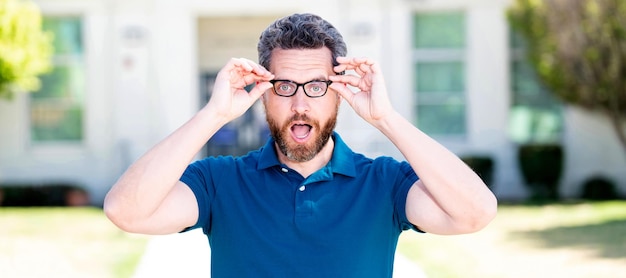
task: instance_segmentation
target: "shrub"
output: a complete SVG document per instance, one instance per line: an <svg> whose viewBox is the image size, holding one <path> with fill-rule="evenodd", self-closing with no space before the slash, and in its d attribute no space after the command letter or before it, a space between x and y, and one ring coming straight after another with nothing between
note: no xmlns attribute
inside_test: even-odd
<svg viewBox="0 0 626 278"><path fill-rule="evenodd" d="M583 199L592 200L610 200L619 199L620 197L617 192L615 183L611 180L607 178L599 176L593 176L585 181L582 187L582 191L580 195Z"/></svg>
<svg viewBox="0 0 626 278"><path fill-rule="evenodd" d="M518 153L519 164L526 185L529 189L531 194L531 199L537 201L551 201L559 199L558 184L562 173L564 156L563 148L557 144L528 144L520 146Z"/></svg>
<svg viewBox="0 0 626 278"><path fill-rule="evenodd" d="M64 183L50 183L48 184L0 184L0 206L28 207L33 206L83 206L88 205L89 199L87 191L78 186Z"/></svg>
<svg viewBox="0 0 626 278"><path fill-rule="evenodd" d="M474 170L487 186L491 189L493 188L493 180L494 162L492 158L487 156L465 156L461 158L470 168Z"/></svg>

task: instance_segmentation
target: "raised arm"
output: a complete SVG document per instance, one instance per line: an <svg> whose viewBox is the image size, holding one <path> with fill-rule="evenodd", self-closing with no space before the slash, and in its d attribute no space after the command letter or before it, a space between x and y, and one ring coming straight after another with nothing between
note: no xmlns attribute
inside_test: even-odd
<svg viewBox="0 0 626 278"><path fill-rule="evenodd" d="M247 59L231 59L217 75L211 99L199 112L183 125L151 149L130 166L109 191L104 202L104 210L108 218L121 229L129 232L151 234L164 234L177 232L196 223L198 216L197 200L191 190L183 183L178 180L190 162L205 143L225 124L243 114L272 85L268 82L274 76L259 65ZM243 87L254 83L258 83L251 92L247 92Z"/></svg>
<svg viewBox="0 0 626 278"><path fill-rule="evenodd" d="M411 188L407 196L406 211L409 221L424 231L437 234L460 234L478 231L488 224L495 216L497 209L496 198L479 177L462 161L457 156L417 128L395 111L390 103L380 68L374 61L366 58L347 58L341 57L337 59L340 65L335 68L335 72L353 69L356 75L341 75L330 77L335 82L331 86L351 105L358 115L378 129L400 150L420 178ZM356 87L359 91L353 92L343 84Z"/></svg>

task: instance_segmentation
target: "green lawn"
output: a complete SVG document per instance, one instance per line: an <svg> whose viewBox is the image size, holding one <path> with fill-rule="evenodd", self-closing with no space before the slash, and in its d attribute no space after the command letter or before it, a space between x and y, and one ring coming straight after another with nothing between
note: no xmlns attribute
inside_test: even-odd
<svg viewBox="0 0 626 278"><path fill-rule="evenodd" d="M0 277L130 277L144 250L148 237L129 234L121 231L107 220L100 208L12 208L0 207Z"/></svg>
<svg viewBox="0 0 626 278"><path fill-rule="evenodd" d="M589 277L626 277L626 202L622 201L569 204L557 204L542 206L524 206L500 205L497 218L486 228L478 233L458 236L441 236L403 232L398 248L400 252L420 266L429 277Z"/></svg>

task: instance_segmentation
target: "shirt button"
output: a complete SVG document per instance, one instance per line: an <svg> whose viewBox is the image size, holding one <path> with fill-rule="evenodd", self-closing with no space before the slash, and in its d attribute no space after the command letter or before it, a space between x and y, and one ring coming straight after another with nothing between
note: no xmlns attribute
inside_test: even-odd
<svg viewBox="0 0 626 278"><path fill-rule="evenodd" d="M285 168L281 168L281 170L282 172L287 173L288 171L289 170Z"/></svg>
<svg viewBox="0 0 626 278"><path fill-rule="evenodd" d="M303 185L299 188L299 192L300 190L301 192L305 190L307 188Z"/></svg>

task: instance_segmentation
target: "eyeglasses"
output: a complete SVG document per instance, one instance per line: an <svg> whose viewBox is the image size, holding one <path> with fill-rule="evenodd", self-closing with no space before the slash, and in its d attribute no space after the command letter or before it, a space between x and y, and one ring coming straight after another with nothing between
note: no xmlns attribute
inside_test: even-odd
<svg viewBox="0 0 626 278"><path fill-rule="evenodd" d="M289 97L294 96L300 86L303 88L305 95L311 98L316 98L324 96L326 93L330 84L333 82L329 80L327 81L314 80L303 83L297 83L290 80L270 80L269 82L273 84L273 88L275 93L280 96L285 97Z"/></svg>

